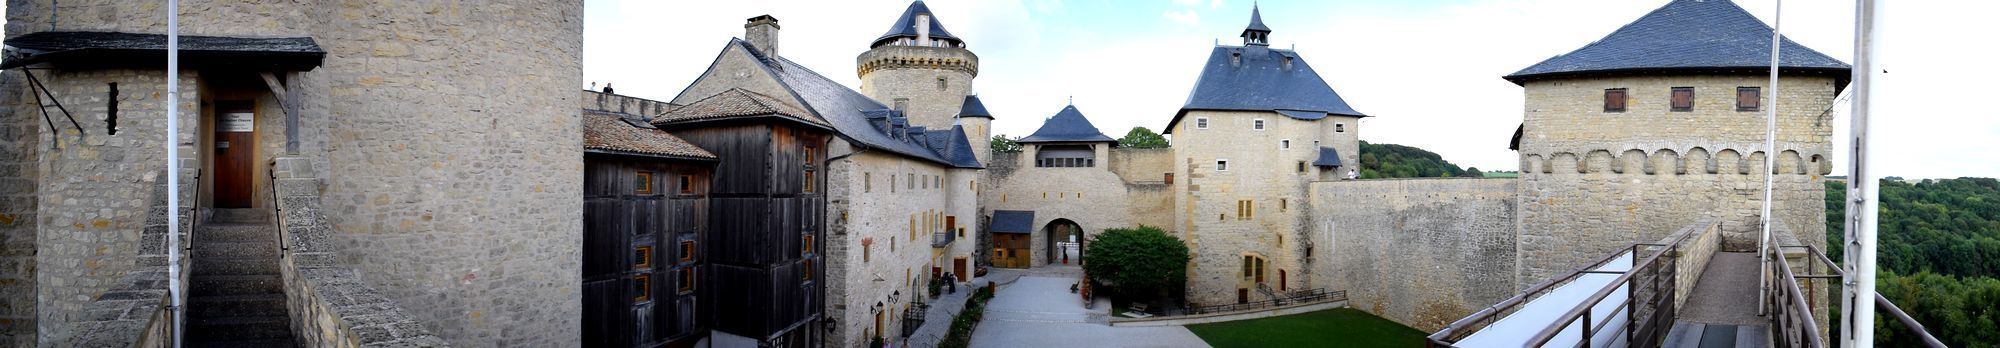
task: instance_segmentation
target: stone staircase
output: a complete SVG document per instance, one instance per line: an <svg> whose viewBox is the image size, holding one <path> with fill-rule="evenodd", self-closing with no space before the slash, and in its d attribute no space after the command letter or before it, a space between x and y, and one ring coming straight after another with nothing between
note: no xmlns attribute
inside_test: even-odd
<svg viewBox="0 0 2000 348"><path fill-rule="evenodd" d="M196 227L192 258L194 262L190 281L185 343L192 347L278 347L295 346L290 330L274 225L267 209L215 209L208 221Z"/></svg>

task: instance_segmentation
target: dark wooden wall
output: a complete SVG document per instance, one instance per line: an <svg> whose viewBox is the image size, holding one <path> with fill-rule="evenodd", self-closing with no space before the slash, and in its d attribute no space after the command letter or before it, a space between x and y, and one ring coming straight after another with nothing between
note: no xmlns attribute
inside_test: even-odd
<svg viewBox="0 0 2000 348"><path fill-rule="evenodd" d="M712 162L601 154L585 154L583 266L583 342L585 346L623 347L650 346L699 339L707 326L697 305L706 293L707 277L703 255L692 255L692 261L682 262L681 241L694 241L697 245L706 244L708 209L707 194ZM685 270L695 273L695 291L682 295L678 273ZM653 172L652 194L639 194L637 172ZM652 265L639 268L637 250L641 246L652 247ZM650 300L636 301L641 290L637 281L644 274L650 285ZM690 193L682 193L682 175L692 176Z"/></svg>
<svg viewBox="0 0 2000 348"><path fill-rule="evenodd" d="M715 317L711 328L747 337L784 337L782 344L811 344L822 329L817 323L823 306L824 242L821 223L825 208L826 178L822 167L830 134L824 130L799 126L785 121L764 118L760 121L709 125L699 129L669 130L718 156L710 202L710 242L706 247L714 301L703 302L704 308ZM803 244L806 234L815 236L810 254ZM810 192L806 191L807 172L813 172ZM811 147L812 161L807 161L807 149Z"/></svg>

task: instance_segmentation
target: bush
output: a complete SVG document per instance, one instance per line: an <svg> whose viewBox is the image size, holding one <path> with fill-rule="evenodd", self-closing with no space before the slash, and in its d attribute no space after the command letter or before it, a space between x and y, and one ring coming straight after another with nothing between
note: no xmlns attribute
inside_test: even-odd
<svg viewBox="0 0 2000 348"><path fill-rule="evenodd" d="M963 310L954 318L946 337L941 340L938 347L955 348L961 348L969 346L969 342L974 329L983 316L984 305L994 296L993 291L987 287L978 287L968 299Z"/></svg>
<svg viewBox="0 0 2000 348"><path fill-rule="evenodd" d="M1083 266L1093 280L1108 282L1121 294L1148 295L1184 286L1187 265L1190 260L1188 248L1181 241L1158 228L1143 225L1135 228L1123 229L1108 229L1103 233L1095 236L1084 252L1086 262Z"/></svg>

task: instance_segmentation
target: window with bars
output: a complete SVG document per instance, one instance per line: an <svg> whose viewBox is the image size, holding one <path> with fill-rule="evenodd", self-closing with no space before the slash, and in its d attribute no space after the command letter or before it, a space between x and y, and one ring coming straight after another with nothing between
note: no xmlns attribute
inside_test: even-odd
<svg viewBox="0 0 2000 348"><path fill-rule="evenodd" d="M1202 117L1196 119L1196 125L1195 125L1197 129L1208 129L1208 118Z"/></svg>
<svg viewBox="0 0 2000 348"><path fill-rule="evenodd" d="M1671 90L1671 111L1678 112L1685 112L1692 111L1694 107L1694 87L1673 87Z"/></svg>

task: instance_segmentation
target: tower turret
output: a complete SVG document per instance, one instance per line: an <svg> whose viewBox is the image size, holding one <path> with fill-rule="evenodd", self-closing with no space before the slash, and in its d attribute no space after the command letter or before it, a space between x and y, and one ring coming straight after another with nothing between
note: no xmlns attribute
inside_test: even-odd
<svg viewBox="0 0 2000 348"><path fill-rule="evenodd" d="M1256 5L1253 5L1253 13L1249 24L1240 35L1244 41L1244 45L1249 46L1253 45L1258 46L1268 46L1268 37L1272 30L1266 26L1261 20L1261 16L1260 11Z"/></svg>
<svg viewBox="0 0 2000 348"><path fill-rule="evenodd" d="M857 72L862 81L860 90L863 94L903 111L913 126L922 126L932 129L947 129L956 124L961 107L968 104L967 99L972 90L972 82L978 71L978 57L968 50L964 42L949 32L922 1L915 1L899 16L886 33L872 42L871 49L857 57ZM968 133L968 139L976 135Z"/></svg>

